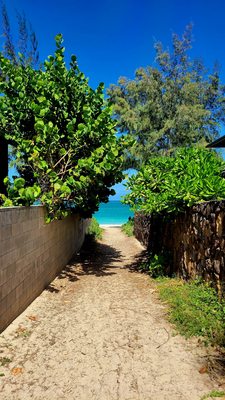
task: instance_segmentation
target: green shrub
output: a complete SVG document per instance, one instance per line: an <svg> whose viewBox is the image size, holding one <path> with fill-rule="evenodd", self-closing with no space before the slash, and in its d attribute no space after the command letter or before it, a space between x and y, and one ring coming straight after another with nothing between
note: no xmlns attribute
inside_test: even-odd
<svg viewBox="0 0 225 400"><path fill-rule="evenodd" d="M206 343L208 342L220 345L225 347L225 301L219 302L216 291L208 284L200 281L191 281L186 283L182 280L176 278L172 279L168 278L158 278L157 283L161 298L168 303L170 319L176 326L179 332L186 337L195 336L199 336L204 337Z"/></svg>
<svg viewBox="0 0 225 400"><path fill-rule="evenodd" d="M200 202L225 198L225 180L222 176L222 172L225 168L225 164L221 157L217 155L214 151L200 148L183 148L177 150L170 156L163 156L150 159L147 164L140 170L138 174L129 178L127 185L130 192L124 199L125 203L130 205L134 211L142 211L146 213L158 213L167 214L182 211L186 208Z"/></svg>
<svg viewBox="0 0 225 400"><path fill-rule="evenodd" d="M166 275L166 259L164 255L162 254L156 255L158 254L149 254L147 260L140 265L140 270L144 272L147 272L152 278L156 278L161 277Z"/></svg>
<svg viewBox="0 0 225 400"><path fill-rule="evenodd" d="M102 239L102 234L103 230L100 226L98 222L95 218L92 218L86 234L93 237L93 238L98 239Z"/></svg>
<svg viewBox="0 0 225 400"><path fill-rule="evenodd" d="M134 232L134 218L129 218L127 222L124 224L123 224L121 228L124 233L128 236L130 237L133 236Z"/></svg>
<svg viewBox="0 0 225 400"><path fill-rule="evenodd" d="M60 219L73 212L78 212L83 216L89 218L98 208L100 202L106 202L109 196L115 193L111 187L123 179L122 167L124 150L130 139L116 136L116 123L112 116L112 109L108 101L104 100L104 84L100 83L94 91L90 86L87 79L79 69L76 57L72 54L69 67L65 59L62 34L58 34L56 38L56 49L53 56L49 56L39 69L33 69L30 65L16 64L12 63L0 53L0 68L1 72L0 87L0 130L4 137L11 145L13 162L21 177L12 181L8 179L4 182L7 189L7 196L0 194L0 206L30 206L37 200L47 208L47 222L56 219Z"/></svg>

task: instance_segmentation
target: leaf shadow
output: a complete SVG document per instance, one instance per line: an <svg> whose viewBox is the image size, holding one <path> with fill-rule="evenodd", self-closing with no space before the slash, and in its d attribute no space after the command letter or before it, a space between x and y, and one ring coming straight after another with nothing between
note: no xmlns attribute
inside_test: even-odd
<svg viewBox="0 0 225 400"><path fill-rule="evenodd" d="M74 274L74 270L73 265L69 264L72 262L70 261L57 277L59 279L67 279L71 282L75 282L75 281L79 280L77 276Z"/></svg>
<svg viewBox="0 0 225 400"><path fill-rule="evenodd" d="M140 269L141 264L146 262L148 260L149 254L147 250L145 249L142 250L142 251L135 256L133 257L133 261L125 265L125 269L126 267L131 273L138 272L138 273L142 272Z"/></svg>
<svg viewBox="0 0 225 400"><path fill-rule="evenodd" d="M52 293L59 293L63 287L63 283L59 281L67 280L71 282L75 282L79 280L82 276L89 275L93 275L97 277L110 276L116 274L116 269L119 265L122 258L121 252L115 248L109 245L104 244L100 241L96 241L92 236L87 235L85 239L84 243L79 253L75 254L74 256L70 261L57 276L56 281L49 284L46 288L46 290Z"/></svg>
<svg viewBox="0 0 225 400"><path fill-rule="evenodd" d="M113 247L109 245L105 244L100 241L96 241L92 236L86 236L84 243L79 253L73 257L73 258L69 264L75 266L79 263L79 270L76 274L79 276L86 275L94 275L98 277L116 274L115 270L118 266L117 263L121 262L122 256L120 251Z"/></svg>
<svg viewBox="0 0 225 400"><path fill-rule="evenodd" d="M50 292L51 293L59 293L60 290L54 286L54 283L51 283L44 289Z"/></svg>

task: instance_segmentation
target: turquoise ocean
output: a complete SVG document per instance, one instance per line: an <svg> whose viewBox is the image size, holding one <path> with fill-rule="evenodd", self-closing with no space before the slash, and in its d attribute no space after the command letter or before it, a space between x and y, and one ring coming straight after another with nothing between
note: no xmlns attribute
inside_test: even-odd
<svg viewBox="0 0 225 400"><path fill-rule="evenodd" d="M98 211L93 215L97 220L100 224L105 224L120 225L126 222L128 222L127 221L129 217L133 217L133 213L130 209L128 205L124 205L119 201L113 200L115 201L110 201L107 203L101 203Z"/></svg>

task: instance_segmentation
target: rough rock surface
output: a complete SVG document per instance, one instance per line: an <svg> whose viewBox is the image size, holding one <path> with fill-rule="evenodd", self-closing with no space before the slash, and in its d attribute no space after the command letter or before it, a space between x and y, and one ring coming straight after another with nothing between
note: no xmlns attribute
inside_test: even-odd
<svg viewBox="0 0 225 400"><path fill-rule="evenodd" d="M147 247L149 251L158 254L162 252L167 254L167 259L170 260L170 273L178 273L185 278L202 277L206 280L210 280L214 282L217 289L220 294L225 296L225 200L220 201L212 201L201 203L186 209L186 211L175 216L170 216L166 219L165 217L156 215L154 216L137 213L135 216L135 235L137 239Z"/></svg>
<svg viewBox="0 0 225 400"><path fill-rule="evenodd" d="M201 396L216 388L216 384L210 378L207 373L200 374L199 370L204 366L204 359L197 355L195 346L178 335L174 335L172 329L165 318L165 307L158 301L153 285L148 277L134 271L134 265L143 250L135 238L126 238L119 228L105 228L104 239L95 246L86 244L82 252L61 274L0 336L0 399L5 400L168 400L200 400Z"/></svg>

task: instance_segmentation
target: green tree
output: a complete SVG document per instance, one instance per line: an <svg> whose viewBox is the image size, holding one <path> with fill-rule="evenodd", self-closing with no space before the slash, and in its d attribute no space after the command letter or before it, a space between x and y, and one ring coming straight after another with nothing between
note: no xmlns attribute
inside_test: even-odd
<svg viewBox="0 0 225 400"><path fill-rule="evenodd" d="M172 37L172 50L165 50L160 42L155 44L156 56L156 65L138 69L135 74L135 79L120 78L117 85L111 85L108 91L109 97L114 106L115 115L118 120L118 128L123 132L127 133L134 138L135 142L127 154L127 165L139 166L155 153L159 151L164 154L177 147L200 143L208 143L217 136L220 124L223 119L224 97L224 89L220 84L217 69L209 76L201 61L192 61L188 55L192 42L192 27L188 25L181 39L176 33Z"/></svg>
<svg viewBox="0 0 225 400"><path fill-rule="evenodd" d="M70 69L66 68L62 35L57 35L55 56L51 56L45 61L43 69L34 69L29 65L15 64L0 54L0 68L2 72L1 78L0 89L4 96L0 97L0 131L5 133L5 138L15 147L15 162L21 177L16 179L13 184L8 182L8 198L2 196L3 204L28 205L33 203L37 199L47 206L49 218L59 218L66 214L69 209L79 211L86 216L90 216L97 209L100 202L107 202L109 194L113 194L111 186L122 180L123 176L121 171L122 155L125 139L116 137L115 130L115 122L111 117L111 108L105 103L103 92L104 85L100 84L96 90L91 89L83 73L79 70L75 56L71 57Z"/></svg>
<svg viewBox="0 0 225 400"><path fill-rule="evenodd" d="M27 20L24 13L17 12L18 32L17 36L18 36L17 40L12 36L11 27L10 21L8 13L7 8L3 1L1 9L2 25L3 49L3 55L13 62L11 63L25 65L29 64L35 67L38 65L39 60L38 43L36 35L32 28L31 24ZM8 143L4 137L0 133L0 193L6 194L6 187L4 184L4 177L8 175Z"/></svg>
<svg viewBox="0 0 225 400"><path fill-rule="evenodd" d="M222 176L222 172L225 168L225 162L214 151L196 147L178 148L170 155L153 157L148 160L148 163L141 167L138 174L129 178L127 185L130 191L125 197L124 201L132 207L134 211L140 211L150 214L162 214L175 213L202 201L216 200L225 198L225 181Z"/></svg>
<svg viewBox="0 0 225 400"><path fill-rule="evenodd" d="M27 19L24 13L17 12L17 37L13 38L11 30L11 25L6 5L2 3L1 13L2 19L2 26L3 48L3 52L4 56L11 60L15 64L22 64L24 65L29 64L34 67L38 65L39 60L38 43L36 35L30 23Z"/></svg>

